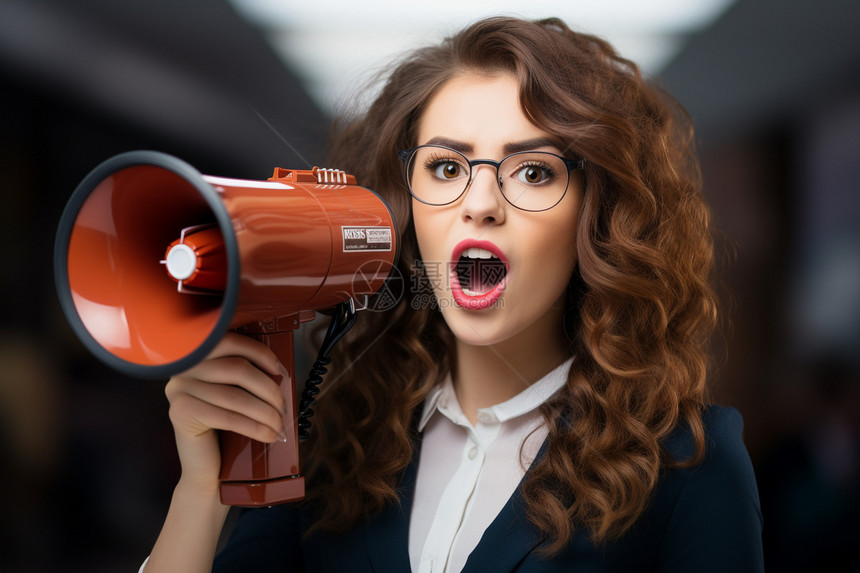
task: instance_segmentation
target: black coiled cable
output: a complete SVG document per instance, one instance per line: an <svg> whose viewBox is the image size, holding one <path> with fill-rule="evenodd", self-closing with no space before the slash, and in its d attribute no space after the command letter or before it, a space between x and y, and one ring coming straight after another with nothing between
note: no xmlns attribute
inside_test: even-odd
<svg viewBox="0 0 860 573"><path fill-rule="evenodd" d="M303 440L308 438L311 425L309 418L314 414L313 407L317 403L315 398L319 393L318 385L322 382L323 376L327 371L327 366L331 361L329 354L334 346L355 323L356 314L354 301L350 300L337 306L329 324L327 332L310 372L303 391L299 409L297 424L299 438Z"/></svg>

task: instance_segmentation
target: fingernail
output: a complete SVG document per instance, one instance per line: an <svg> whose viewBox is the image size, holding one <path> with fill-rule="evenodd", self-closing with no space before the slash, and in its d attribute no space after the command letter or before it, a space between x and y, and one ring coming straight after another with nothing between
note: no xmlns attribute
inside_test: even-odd
<svg viewBox="0 0 860 573"><path fill-rule="evenodd" d="M286 430L283 430L277 437L278 442L286 443L288 440L288 435Z"/></svg>

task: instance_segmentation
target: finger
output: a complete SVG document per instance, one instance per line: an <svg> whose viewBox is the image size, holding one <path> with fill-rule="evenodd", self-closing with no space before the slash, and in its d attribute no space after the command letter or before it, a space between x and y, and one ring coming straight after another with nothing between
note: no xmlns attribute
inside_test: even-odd
<svg viewBox="0 0 860 573"><path fill-rule="evenodd" d="M176 377L176 383L167 385L166 392L169 399L174 392L182 391L182 380L197 380L212 384L236 386L266 402L279 411L283 411L285 405L279 382L284 377L280 374L276 381L268 374L258 368L245 358L232 356L222 358L208 359L193 367L183 374Z"/></svg>
<svg viewBox="0 0 860 573"><path fill-rule="evenodd" d="M267 345L256 339L233 332L227 332L206 359L211 359L232 356L242 357L248 360L262 370L273 376L280 375L280 363L276 355Z"/></svg>
<svg viewBox="0 0 860 573"><path fill-rule="evenodd" d="M185 428L193 434L201 434L212 429L234 432L260 442L269 443L276 441L282 430L274 430L270 425L231 409L226 409L200 399L190 394L179 394L171 404L170 411L170 417L173 424Z"/></svg>
<svg viewBox="0 0 860 573"><path fill-rule="evenodd" d="M240 387L231 385L219 385L193 380L185 386L185 393L201 401L212 405L223 410L234 412L258 423L266 425L277 434L283 430L283 420L282 411L276 408Z"/></svg>

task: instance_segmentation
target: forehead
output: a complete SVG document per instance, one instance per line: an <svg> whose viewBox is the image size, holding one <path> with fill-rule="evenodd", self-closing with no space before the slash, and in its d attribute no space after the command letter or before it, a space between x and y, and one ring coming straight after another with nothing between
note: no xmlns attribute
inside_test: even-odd
<svg viewBox="0 0 860 573"><path fill-rule="evenodd" d="M524 140L551 137L548 133L531 123L522 111L519 100L519 87L516 79L512 74L502 73L490 75L466 73L453 77L431 98L418 124L418 146L434 138L442 138L454 140L471 145L479 155L497 153L505 144Z"/></svg>

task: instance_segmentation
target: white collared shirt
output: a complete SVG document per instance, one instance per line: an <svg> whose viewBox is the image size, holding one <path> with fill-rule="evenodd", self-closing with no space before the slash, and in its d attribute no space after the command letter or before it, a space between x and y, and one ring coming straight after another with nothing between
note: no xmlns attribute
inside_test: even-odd
<svg viewBox="0 0 860 573"><path fill-rule="evenodd" d="M484 532L511 497L548 433L538 408L565 384L572 361L570 359L506 402L478 410L477 424L473 427L460 408L450 375L426 398L418 429L423 432L423 436L409 531L409 553L412 571L419 573L451 573L461 571Z"/></svg>

